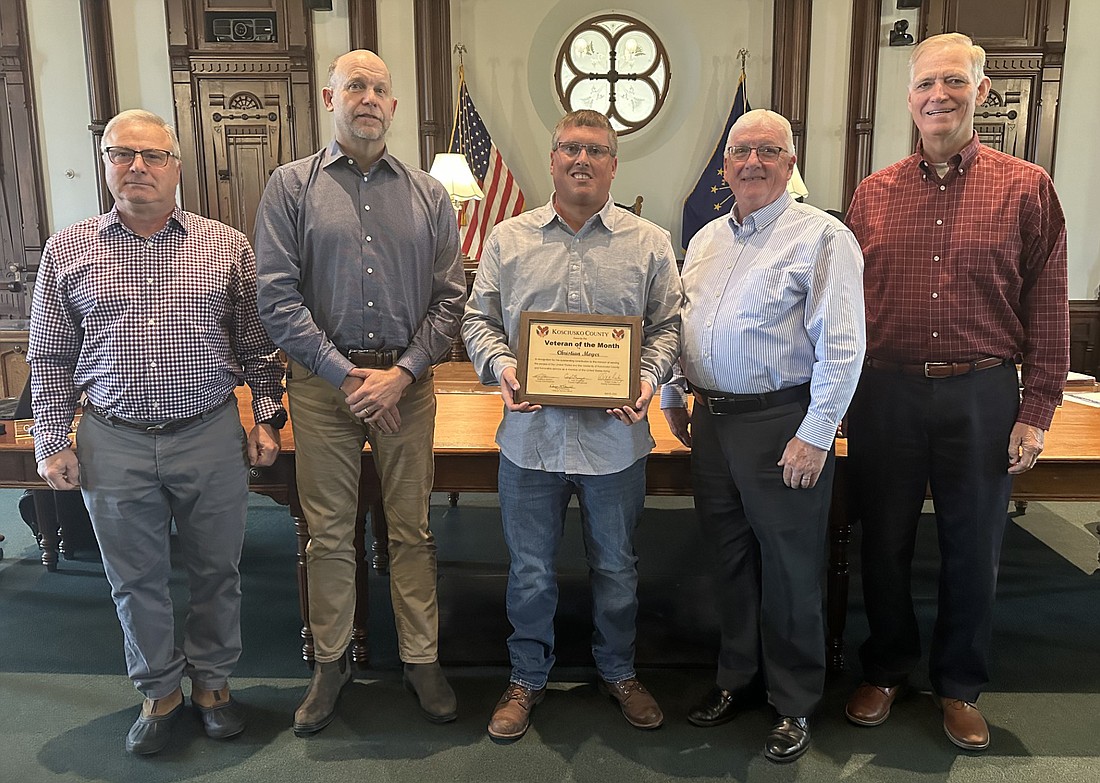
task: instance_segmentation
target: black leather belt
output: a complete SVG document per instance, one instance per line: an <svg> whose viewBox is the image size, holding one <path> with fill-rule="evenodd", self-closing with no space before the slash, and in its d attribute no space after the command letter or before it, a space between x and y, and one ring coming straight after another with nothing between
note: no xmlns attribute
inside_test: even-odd
<svg viewBox="0 0 1100 783"><path fill-rule="evenodd" d="M225 401L201 413L188 417L154 422L150 421L138 421L121 418L113 415L89 402L85 402L84 409L112 426L134 430L149 434L165 434L177 432L189 426L205 419L231 402L236 402L235 395L230 395Z"/></svg>
<svg viewBox="0 0 1100 783"><path fill-rule="evenodd" d="M973 372L1009 364L1009 360L996 357L989 357L977 360L954 362L929 362L913 364L891 362L865 357L865 366L872 369L908 375L920 376L932 379L940 379L963 375Z"/></svg>
<svg viewBox="0 0 1100 783"><path fill-rule="evenodd" d="M394 349L386 349L380 350L365 349L361 350L351 350L347 351L347 357L356 367L377 369L393 367L400 356L401 351Z"/></svg>
<svg viewBox="0 0 1100 783"><path fill-rule="evenodd" d="M718 415L737 414L762 410L788 403L804 400L808 401L810 397L810 383L761 394L736 394L712 391L691 386L697 402L704 405L711 414Z"/></svg>

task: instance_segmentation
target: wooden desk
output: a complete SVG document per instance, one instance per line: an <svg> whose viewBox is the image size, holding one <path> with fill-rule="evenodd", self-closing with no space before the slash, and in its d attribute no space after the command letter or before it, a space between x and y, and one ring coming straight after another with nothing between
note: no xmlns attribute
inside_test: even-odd
<svg viewBox="0 0 1100 783"><path fill-rule="evenodd" d="M498 395L473 391L443 392L437 394L438 407L435 440L436 473L434 490L448 492L496 492L499 454L493 437L503 409ZM1012 497L1017 500L1100 500L1100 410L1068 402L1058 410L1037 467L1017 478ZM843 642L849 585L848 554L852 524L849 511L844 440L839 442L830 525L827 630L830 668L843 667ZM250 488L288 505L295 524L298 547L298 574L303 625L303 657L312 661L313 647L309 632L305 556L308 531L297 496L294 477L294 446L292 425L283 430L283 450L274 467L252 470ZM692 495L688 451L670 434L663 417L654 409L650 424L657 444L647 463L647 493L654 495ZM0 441L0 486L34 488L45 486L37 474L30 440L15 441L10 421ZM383 571L387 565L384 519L380 511L378 478L368 449L364 451L360 506L360 519L372 508L373 565ZM356 534L360 568L352 651L354 660L361 665L368 661L367 548L362 524ZM243 424L248 428L252 423L247 388L239 393Z"/></svg>

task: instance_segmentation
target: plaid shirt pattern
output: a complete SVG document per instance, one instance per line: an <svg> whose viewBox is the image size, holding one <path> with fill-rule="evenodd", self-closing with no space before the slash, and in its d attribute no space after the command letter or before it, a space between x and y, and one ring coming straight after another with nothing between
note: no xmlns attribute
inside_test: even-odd
<svg viewBox="0 0 1100 783"><path fill-rule="evenodd" d="M116 210L78 223L51 236L44 249L33 298L28 359L30 364L36 457L40 460L69 446L68 435L81 391L96 406L117 417L138 421L163 421L194 416L222 403L246 380L252 389L255 420L266 420L281 409L283 366L257 315L255 257L244 235L228 226L176 208L163 229L147 239L132 232L120 221Z"/></svg>
<svg viewBox="0 0 1100 783"><path fill-rule="evenodd" d="M857 189L846 219L861 245L865 259L864 285L867 317L867 355L880 360L908 363L966 361L992 356L1021 361L1024 391L1018 421L1048 430L1064 386L1069 358L1066 222L1050 176L1040 167L981 145L976 137L951 162L942 180L918 152L866 178Z"/></svg>

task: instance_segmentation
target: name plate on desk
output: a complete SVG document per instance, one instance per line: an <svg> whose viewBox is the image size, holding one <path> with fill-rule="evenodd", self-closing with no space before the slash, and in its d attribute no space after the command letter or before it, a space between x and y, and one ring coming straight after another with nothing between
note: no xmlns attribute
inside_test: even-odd
<svg viewBox="0 0 1100 783"><path fill-rule="evenodd" d="M519 357L517 376L520 386L515 399L535 404L573 407L616 408L634 404L640 394L640 363L642 320L641 316L622 316L534 312L521 312Z"/></svg>

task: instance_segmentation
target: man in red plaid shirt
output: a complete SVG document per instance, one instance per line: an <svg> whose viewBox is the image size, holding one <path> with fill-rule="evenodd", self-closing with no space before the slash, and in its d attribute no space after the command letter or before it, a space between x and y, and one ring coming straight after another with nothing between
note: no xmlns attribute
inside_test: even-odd
<svg viewBox="0 0 1100 783"><path fill-rule="evenodd" d="M985 750L990 730L975 703L986 684L998 563L1013 476L1033 468L1061 395L1068 367L1068 309L1065 223L1051 179L1042 168L982 145L974 131L974 111L990 95L991 81L984 73L985 52L963 34L929 37L916 48L910 61L909 107L921 137L916 153L864 180L854 196L847 218L866 259L864 283L867 317L867 356L861 382L849 411L849 455L862 531L862 575L871 636L860 649L865 680L846 705L848 720L865 727L882 724L922 654L910 583L915 537L927 486L933 494L941 557L938 612L930 650L929 675L949 740L966 750Z"/></svg>

